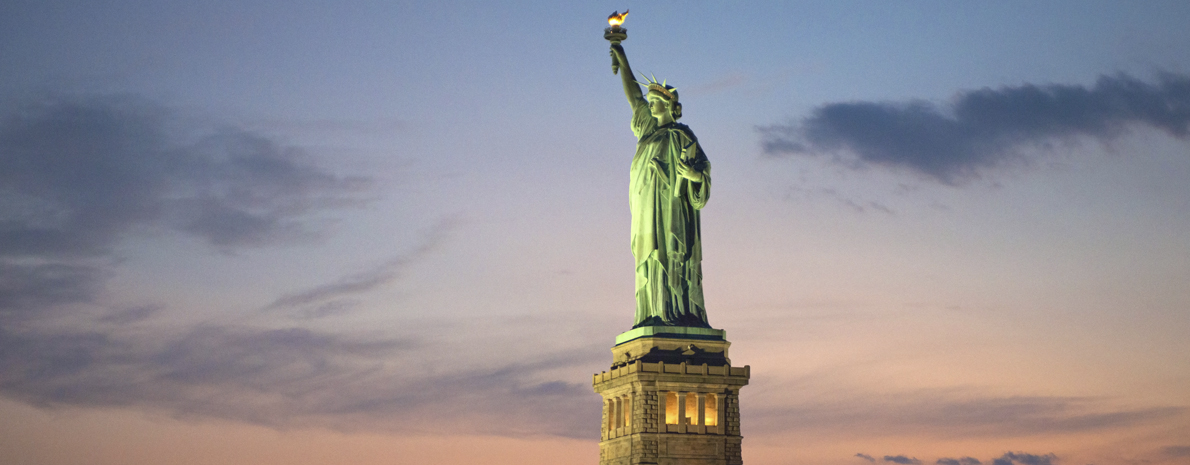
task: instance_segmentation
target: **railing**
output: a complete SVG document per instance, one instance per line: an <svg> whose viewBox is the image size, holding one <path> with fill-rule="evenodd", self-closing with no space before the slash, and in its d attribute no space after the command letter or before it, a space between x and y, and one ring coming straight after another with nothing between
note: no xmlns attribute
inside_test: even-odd
<svg viewBox="0 0 1190 465"><path fill-rule="evenodd" d="M739 367L723 366L708 366L707 364L689 365L685 363L675 364L667 364L663 362L651 363L638 361L632 364L593 375L593 384L597 384L635 373L647 373L733 377L741 377L746 379L750 377L750 366Z"/></svg>

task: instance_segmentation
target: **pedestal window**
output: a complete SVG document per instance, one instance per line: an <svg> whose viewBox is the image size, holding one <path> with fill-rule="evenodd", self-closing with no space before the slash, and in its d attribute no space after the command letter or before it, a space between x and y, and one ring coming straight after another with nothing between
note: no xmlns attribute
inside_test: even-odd
<svg viewBox="0 0 1190 465"><path fill-rule="evenodd" d="M678 397L677 392L665 392L665 415L666 419L665 423L668 425L676 425L679 423L678 406Z"/></svg>
<svg viewBox="0 0 1190 465"><path fill-rule="evenodd" d="M704 417L706 426L718 426L718 396L713 393L707 393L705 396L705 408Z"/></svg>

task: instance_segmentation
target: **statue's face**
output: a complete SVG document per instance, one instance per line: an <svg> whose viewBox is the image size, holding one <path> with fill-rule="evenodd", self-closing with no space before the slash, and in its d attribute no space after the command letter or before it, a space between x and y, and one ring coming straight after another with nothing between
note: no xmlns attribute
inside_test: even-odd
<svg viewBox="0 0 1190 465"><path fill-rule="evenodd" d="M654 94L649 94L647 97L651 115L660 121L668 117L672 118L672 113L670 105L670 102L663 98Z"/></svg>

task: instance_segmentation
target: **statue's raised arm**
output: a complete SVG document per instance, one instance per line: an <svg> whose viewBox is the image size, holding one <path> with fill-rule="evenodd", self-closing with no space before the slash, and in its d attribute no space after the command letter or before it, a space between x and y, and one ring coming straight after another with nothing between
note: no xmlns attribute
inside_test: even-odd
<svg viewBox="0 0 1190 465"><path fill-rule="evenodd" d="M629 63L622 45L618 43L613 43L610 47L610 53L614 63L613 72L618 67L625 94L630 104L634 107L638 104L644 104L644 97L641 88L634 79L634 75Z"/></svg>

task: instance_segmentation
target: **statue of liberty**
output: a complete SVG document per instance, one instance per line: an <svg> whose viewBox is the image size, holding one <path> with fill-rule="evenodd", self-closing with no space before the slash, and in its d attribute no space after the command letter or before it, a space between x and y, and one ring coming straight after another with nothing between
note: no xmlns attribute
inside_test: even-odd
<svg viewBox="0 0 1190 465"><path fill-rule="evenodd" d="M683 115L677 89L651 77L644 82L636 82L620 41L613 41L611 47L613 70L620 67L624 91L632 110L631 128L638 140L630 171L631 247L635 259L636 309L634 328L646 326L679 326L709 328L702 289L701 248L699 210L705 206L710 194L710 163L690 128L676 121ZM647 88L647 94L642 94L641 84Z"/></svg>

